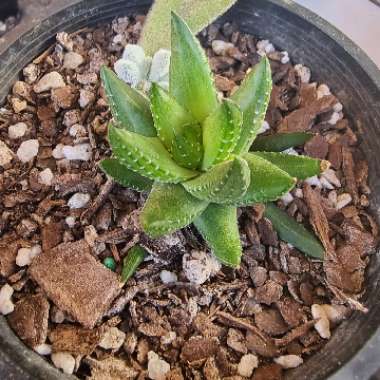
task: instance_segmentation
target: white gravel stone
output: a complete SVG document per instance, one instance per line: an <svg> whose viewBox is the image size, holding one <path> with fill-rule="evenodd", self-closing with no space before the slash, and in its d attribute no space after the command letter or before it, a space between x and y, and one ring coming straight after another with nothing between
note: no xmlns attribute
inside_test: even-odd
<svg viewBox="0 0 380 380"><path fill-rule="evenodd" d="M62 75L55 71L53 71L43 76L34 87L34 91L37 93L40 93L48 91L52 89L60 88L65 86L66 85Z"/></svg>
<svg viewBox="0 0 380 380"><path fill-rule="evenodd" d="M10 163L12 160L14 156L13 152L8 147L4 142L0 140L0 166L4 166Z"/></svg>
<svg viewBox="0 0 380 380"><path fill-rule="evenodd" d="M275 50L274 46L271 44L269 40L262 40L258 41L257 45L256 45L258 52L259 55L262 55L274 52Z"/></svg>
<svg viewBox="0 0 380 380"><path fill-rule="evenodd" d="M336 174L335 170L334 170L330 168L328 169L327 169L322 173L322 177L326 178L328 182L335 186L336 188L340 188L341 187L341 183Z"/></svg>
<svg viewBox="0 0 380 380"><path fill-rule="evenodd" d="M238 369L237 370L239 375L243 377L248 377L249 379L252 375L254 369L258 367L258 358L256 355L250 354L245 354L247 355L243 355L238 365Z"/></svg>
<svg viewBox="0 0 380 380"><path fill-rule="evenodd" d="M228 53L229 49L234 48L234 46L232 43L226 42L222 40L215 40L213 41L212 42L212 49L215 54L220 55L225 55Z"/></svg>
<svg viewBox="0 0 380 380"><path fill-rule="evenodd" d="M166 375L170 370L170 364L160 358L155 352L149 350L148 355L148 375L150 379L155 380L165 380Z"/></svg>
<svg viewBox="0 0 380 380"><path fill-rule="evenodd" d="M160 277L161 281L165 284L176 282L177 282L178 278L176 274L173 272L168 271L166 270L162 270L160 273Z"/></svg>
<svg viewBox="0 0 380 380"><path fill-rule="evenodd" d="M14 305L11 299L14 292L14 290L10 285L6 284L0 288L0 313L3 315L7 315L13 312L14 310Z"/></svg>
<svg viewBox="0 0 380 380"><path fill-rule="evenodd" d="M282 64L286 64L289 63L290 60L289 55L287 51L283 51L282 53L281 51L282 55L281 62Z"/></svg>
<svg viewBox="0 0 380 380"><path fill-rule="evenodd" d="M281 153L285 153L286 154L298 156L300 154L293 148L289 148L285 150Z"/></svg>
<svg viewBox="0 0 380 380"><path fill-rule="evenodd" d="M85 127L83 125L77 124L75 124L70 127L69 132L70 136L77 138L79 137L83 137L87 135L87 131Z"/></svg>
<svg viewBox="0 0 380 380"><path fill-rule="evenodd" d="M192 251L191 254L185 254L182 261L183 271L188 280L193 283L200 285L207 281L210 277L216 274L220 269L221 265L214 257L203 251Z"/></svg>
<svg viewBox="0 0 380 380"><path fill-rule="evenodd" d="M345 207L349 204L350 204L352 200L352 196L348 193L344 193L337 196L336 209L339 210Z"/></svg>
<svg viewBox="0 0 380 380"><path fill-rule="evenodd" d="M337 123L341 118L341 116L339 112L333 112L330 118L327 122L328 124L332 125L336 125Z"/></svg>
<svg viewBox="0 0 380 380"><path fill-rule="evenodd" d="M58 160L61 159L63 159L65 156L63 152L64 145L62 144L57 144L55 148L53 149L52 154L53 157Z"/></svg>
<svg viewBox="0 0 380 380"><path fill-rule="evenodd" d="M71 197L68 201L68 205L70 208L71 209L79 209L84 207L90 202L91 198L89 194L85 193L75 193L75 194L71 196Z"/></svg>
<svg viewBox="0 0 380 380"><path fill-rule="evenodd" d="M127 335L124 332L120 330L116 327L112 327L107 330L106 331L102 337L99 343L99 346L105 349L107 349L118 350L123 344Z"/></svg>
<svg viewBox="0 0 380 380"><path fill-rule="evenodd" d="M74 357L70 354L66 352L58 352L51 355L51 359L55 367L62 370L65 374L73 374L75 367L76 362Z"/></svg>
<svg viewBox="0 0 380 380"><path fill-rule="evenodd" d="M322 188L322 185L318 177L319 176L315 176L311 177L305 180L305 182L309 184L311 186L315 186L319 188Z"/></svg>
<svg viewBox="0 0 380 380"><path fill-rule="evenodd" d="M80 144L73 146L65 146L62 148L62 152L65 158L69 160L75 160L88 161L90 160L92 156L91 147L89 144L85 143L86 144Z"/></svg>
<svg viewBox="0 0 380 380"><path fill-rule="evenodd" d="M48 344L44 343L39 345L33 348L39 355L46 356L51 355L52 351L52 346Z"/></svg>
<svg viewBox="0 0 380 380"><path fill-rule="evenodd" d="M300 78L302 83L309 83L311 78L311 72L310 68L301 64L298 64L294 66L295 71L296 71Z"/></svg>
<svg viewBox="0 0 380 380"><path fill-rule="evenodd" d="M21 144L17 151L17 155L21 162L25 163L35 159L33 158L37 156L39 148L39 141L36 139L32 139L22 142Z"/></svg>
<svg viewBox="0 0 380 380"><path fill-rule="evenodd" d="M347 309L345 306L341 305L337 305L323 304L325 305L321 305L327 317L331 323L338 323L347 318Z"/></svg>
<svg viewBox="0 0 380 380"><path fill-rule="evenodd" d="M21 267L25 266L29 266L32 262L33 259L42 252L41 247L40 245L34 245L33 247L27 248L20 248L18 251L16 258L16 264Z"/></svg>
<svg viewBox="0 0 380 380"><path fill-rule="evenodd" d="M339 113L343 111L343 107L342 103L339 102L337 103L333 106L333 109L334 111Z"/></svg>
<svg viewBox="0 0 380 380"><path fill-rule="evenodd" d="M25 81L30 84L34 83L38 78L39 73L39 69L38 66L32 63L28 65L23 69L23 73Z"/></svg>
<svg viewBox="0 0 380 380"><path fill-rule="evenodd" d="M300 188L296 188L294 191L294 195L298 198L302 198L301 199L303 198L303 190Z"/></svg>
<svg viewBox="0 0 380 380"><path fill-rule="evenodd" d="M73 52L69 52L65 54L64 59L63 67L67 69L71 69L74 70L80 66L84 62L84 58L79 53Z"/></svg>
<svg viewBox="0 0 380 380"><path fill-rule="evenodd" d="M8 128L8 134L9 138L13 139L17 139L23 137L25 134L28 128L27 124L23 122L19 122L19 123L12 125Z"/></svg>
<svg viewBox="0 0 380 380"><path fill-rule="evenodd" d="M258 133L259 134L260 134L264 133L270 129L270 126L268 122L264 120L262 125Z"/></svg>
<svg viewBox="0 0 380 380"><path fill-rule="evenodd" d="M294 198L290 192L287 193L281 197L281 199L285 206L289 205L294 199Z"/></svg>
<svg viewBox="0 0 380 380"><path fill-rule="evenodd" d="M319 99L325 96L331 95L331 92L329 87L325 84L322 84L318 86L317 91L317 98Z"/></svg>
<svg viewBox="0 0 380 380"><path fill-rule="evenodd" d="M38 174L38 182L43 185L47 186L51 186L54 178L54 175L50 168L46 168Z"/></svg>
<svg viewBox="0 0 380 380"><path fill-rule="evenodd" d="M95 96L93 92L83 89L81 89L80 92L79 100L79 104L81 108L85 108L90 102L94 100Z"/></svg>
<svg viewBox="0 0 380 380"><path fill-rule="evenodd" d="M282 367L286 369L295 368L299 366L303 363L303 359L300 356L296 355L284 355L274 359L275 363L279 364Z"/></svg>
<svg viewBox="0 0 380 380"><path fill-rule="evenodd" d="M311 312L314 319L318 320L314 326L315 329L318 333L323 339L328 339L331 337L330 324L329 320L324 309L321 305L317 304L313 304L311 308Z"/></svg>
<svg viewBox="0 0 380 380"><path fill-rule="evenodd" d="M74 227L76 222L76 218L72 216L69 216L65 218L65 221L67 225L71 228Z"/></svg>
<svg viewBox="0 0 380 380"><path fill-rule="evenodd" d="M334 187L325 177L321 176L320 179L320 181L323 189L324 188L329 190L333 190L334 188Z"/></svg>

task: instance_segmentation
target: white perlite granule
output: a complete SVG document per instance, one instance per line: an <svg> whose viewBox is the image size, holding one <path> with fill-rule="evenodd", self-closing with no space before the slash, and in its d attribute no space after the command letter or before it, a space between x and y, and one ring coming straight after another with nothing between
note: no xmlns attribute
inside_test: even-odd
<svg viewBox="0 0 380 380"><path fill-rule="evenodd" d="M38 153L39 147L39 141L36 139L31 139L21 143L21 144L17 151L17 155L21 162L26 163L30 161L36 157Z"/></svg>
<svg viewBox="0 0 380 380"><path fill-rule="evenodd" d="M38 182L43 185L47 186L51 186L54 178L54 175L50 168L46 168L38 174Z"/></svg>
<svg viewBox="0 0 380 380"><path fill-rule="evenodd" d="M70 146L65 146L62 148L62 152L65 158L69 160L75 160L88 161L90 160L92 156L91 147L89 144L78 144L80 145Z"/></svg>
<svg viewBox="0 0 380 380"><path fill-rule="evenodd" d="M274 359L275 363L279 364L281 366L286 369L295 368L299 366L303 363L303 359L300 356L296 355L285 355Z"/></svg>
<svg viewBox="0 0 380 380"><path fill-rule="evenodd" d="M18 251L16 258L16 264L21 267L30 265L33 259L42 252L41 247L40 245L34 245L33 247L27 248L20 248Z"/></svg>
<svg viewBox="0 0 380 380"><path fill-rule="evenodd" d="M19 122L19 123L9 126L8 130L8 134L9 138L13 139L17 139L23 137L25 134L28 128L27 124L23 122Z"/></svg>
<svg viewBox="0 0 380 380"><path fill-rule="evenodd" d="M155 352L149 350L148 355L148 375L150 379L155 380L165 380L166 374L166 373L170 371L170 364L160 358Z"/></svg>
<svg viewBox="0 0 380 380"><path fill-rule="evenodd" d="M68 201L68 205L70 208L71 209L79 209L85 207L89 202L91 198L89 194L85 193L75 193Z"/></svg>
<svg viewBox="0 0 380 380"><path fill-rule="evenodd" d="M6 315L12 313L14 310L14 305L11 299L12 296L14 292L14 290L10 285L6 284L0 289L0 312L2 315Z"/></svg>
<svg viewBox="0 0 380 380"><path fill-rule="evenodd" d="M59 353L54 353L51 355L51 359L55 367L62 370L65 374L73 374L75 366L75 358L71 355L69 353L63 352L57 352Z"/></svg>
<svg viewBox="0 0 380 380"><path fill-rule="evenodd" d="M331 336L330 327L330 323L326 313L322 305L317 304L313 304L311 308L311 312L313 317L317 322L314 326L315 329L318 333L323 339L329 339Z"/></svg>
<svg viewBox="0 0 380 380"><path fill-rule="evenodd" d="M160 273L160 277L161 281L165 284L176 282L178 279L177 275L173 272L168 271L166 270L162 270Z"/></svg>
<svg viewBox="0 0 380 380"><path fill-rule="evenodd" d="M0 140L0 166L4 166L8 164L12 161L14 155L13 153L4 142Z"/></svg>
<svg viewBox="0 0 380 380"><path fill-rule="evenodd" d="M99 341L99 346L103 348L109 350L107 349L117 350L122 346L125 340L126 336L124 332L120 330L116 327L111 327L106 331L102 337L100 343Z"/></svg>
<svg viewBox="0 0 380 380"><path fill-rule="evenodd" d="M55 71L53 71L43 76L34 87L34 92L39 93L40 93L54 89L63 87L66 85L62 75Z"/></svg>
<svg viewBox="0 0 380 380"><path fill-rule="evenodd" d="M250 378L252 375L254 369L258 367L258 357L252 354L245 354L247 355L243 355L238 365L238 374L241 376Z"/></svg>
<svg viewBox="0 0 380 380"><path fill-rule="evenodd" d="M220 269L221 265L214 257L203 251L192 251L191 254L185 254L182 261L183 271L188 280L193 283L200 285L207 281L211 276L216 274Z"/></svg>

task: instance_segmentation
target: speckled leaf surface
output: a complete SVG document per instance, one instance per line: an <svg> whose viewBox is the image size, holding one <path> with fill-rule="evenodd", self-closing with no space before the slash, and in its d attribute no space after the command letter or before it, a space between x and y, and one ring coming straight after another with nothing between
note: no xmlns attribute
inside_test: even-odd
<svg viewBox="0 0 380 380"><path fill-rule="evenodd" d="M178 13L188 24L192 32L196 34L229 9L237 0L155 0L146 20L139 43L143 46L147 54L152 55L161 48L170 48L171 27L170 29L171 11Z"/></svg>
<svg viewBox="0 0 380 380"><path fill-rule="evenodd" d="M151 107L155 126L158 136L172 155L174 160L181 166L192 169L198 168L202 157L202 142L201 129L198 124L194 124L194 120L189 113L172 98L166 91L156 84L153 84L150 97L151 101Z"/></svg>
<svg viewBox="0 0 380 380"><path fill-rule="evenodd" d="M110 158L112 159L104 159L100 162L99 166L106 174L115 180L119 184L128 188L131 188L137 191L150 191L153 181L129 169L125 165L121 164L119 160Z"/></svg>
<svg viewBox="0 0 380 380"><path fill-rule="evenodd" d="M181 18L173 12L172 17L172 36L171 53L170 76L170 92L179 104L189 111L198 122L202 122L217 106L217 99L210 68L209 67L206 56L199 42Z"/></svg>
<svg viewBox="0 0 380 380"><path fill-rule="evenodd" d="M111 111L118 127L123 128L129 131L152 137L156 136L156 132L153 121L150 109L149 101L146 97L117 77L115 73L104 65L101 69L101 77Z"/></svg>
<svg viewBox="0 0 380 380"><path fill-rule="evenodd" d="M109 131L109 140L112 147L113 153L119 161L129 169L134 171L145 177L162 182L177 183L187 180L197 175L197 172L186 169L181 167L174 162L171 156L157 137L148 137L114 127L110 124Z"/></svg>
<svg viewBox="0 0 380 380"><path fill-rule="evenodd" d="M203 171L207 169L213 165L229 159L235 147L240 136L242 123L243 122L242 113L237 105L230 100L224 99L223 101L211 115L207 117L203 124L203 138L204 154L202 166Z"/></svg>
<svg viewBox="0 0 380 380"><path fill-rule="evenodd" d="M241 197L246 192L250 182L250 171L247 163L244 159L237 157L233 160L224 162L214 166L210 170L191 180L183 183L184 188L195 197L215 203L229 203Z"/></svg>
<svg viewBox="0 0 380 380"><path fill-rule="evenodd" d="M267 57L263 57L258 65L255 66L246 77L241 85L231 97L240 107L243 113L243 125L240 138L235 148L234 152L238 154L247 152L252 144L263 123L270 98L272 87L272 82L270 64Z"/></svg>
<svg viewBox="0 0 380 380"><path fill-rule="evenodd" d="M256 152L251 154L253 154L260 157L265 159L275 165L289 174L289 175L298 179L305 179L317 175L321 174L321 172L328 168L329 165L327 161L312 158L304 156L299 156L282 153L270 152Z"/></svg>
<svg viewBox="0 0 380 380"><path fill-rule="evenodd" d="M158 237L175 231L188 225L207 208L208 202L197 199L190 194L180 185L155 183L149 196L143 208L140 218L141 225L146 233L153 237Z"/></svg>
<svg viewBox="0 0 380 380"><path fill-rule="evenodd" d="M285 212L277 207L275 204L267 203L264 215L272 222L274 228L278 233L280 238L294 246L307 255L322 260L324 256L324 249L318 239L302 225L298 223Z"/></svg>
<svg viewBox="0 0 380 380"><path fill-rule="evenodd" d="M239 231L237 221L237 211L236 207L223 205L210 204L201 216L200 216L194 220L194 224L208 244L214 255L224 264L233 267L237 267L240 265L242 250Z"/></svg>
<svg viewBox="0 0 380 380"><path fill-rule="evenodd" d="M242 206L257 203L262 203L278 199L280 197L294 187L296 180L285 172L265 159L250 153L247 153L243 156L248 164L251 175L250 184L244 196L235 201L236 205Z"/></svg>

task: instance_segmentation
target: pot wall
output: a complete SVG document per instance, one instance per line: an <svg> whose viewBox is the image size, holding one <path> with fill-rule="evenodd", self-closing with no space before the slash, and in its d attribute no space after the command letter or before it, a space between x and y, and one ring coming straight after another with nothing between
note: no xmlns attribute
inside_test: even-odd
<svg viewBox="0 0 380 380"><path fill-rule="evenodd" d="M372 212L379 220L380 194L380 137L378 130L380 123L380 73L373 63L348 39L328 24L312 13L286 0L241 0L224 18L236 21L243 31L271 40L274 44L288 51L294 61L306 64L312 69L314 80L327 83L343 103L346 113L361 130L362 148L370 164L370 183L372 191ZM12 83L16 80L21 69L42 52L54 41L55 34L60 31L73 31L88 25L111 21L114 17L146 11L150 4L150 0L86 0L80 1L64 0L43 11L54 14L36 25L36 20L41 19L41 12L37 9L26 8L24 21L9 34L9 40L14 41L10 46L0 47L0 104L4 100ZM370 310L366 315L356 313L343 325L337 329L333 337L322 351L308 360L307 364L289 374L289 379L322 380L328 377L344 364L343 368L331 378L335 380L368 379L375 373L379 366L378 358L380 353L380 304L377 299L380 289L380 262L379 255L374 255L368 275L368 290L363 300ZM8 328L5 321L0 318L0 379L51 379L66 378L35 354L24 347ZM69 4L73 4L64 9Z"/></svg>

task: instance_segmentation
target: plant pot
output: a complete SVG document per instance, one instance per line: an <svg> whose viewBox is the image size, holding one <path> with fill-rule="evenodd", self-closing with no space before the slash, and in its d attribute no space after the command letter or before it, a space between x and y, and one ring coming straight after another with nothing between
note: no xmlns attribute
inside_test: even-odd
<svg viewBox="0 0 380 380"><path fill-rule="evenodd" d="M372 191L371 205L373 215L379 216L380 198L380 182L377 177L380 172L380 160L377 153L380 149L380 137L376 133L376 128L380 123L380 72L358 47L331 26L310 12L285 0L241 0L224 18L237 22L241 30L270 40L276 45L288 51L294 61L303 63L311 68L317 81L327 82L340 98L349 117L362 127L362 147L370 166L370 184ZM62 31L72 32L86 26L111 21L114 17L147 11L151 1L125 0L86 0L80 1L64 0L45 7L43 14L39 8L30 6L24 9L24 17L20 24L8 34L6 44L0 51L0 102L4 101L10 87L16 81L19 71L52 43L57 32ZM377 300L380 289L380 258L374 254L367 277L368 285L363 301L370 310L367 314L354 313L351 318L339 327L324 349L313 356L301 367L287 374L289 379L311 379L316 380L329 378L334 380L355 379L367 380L379 369L378 358L380 351L380 305ZM36 354L26 348L10 330L4 318L0 318L0 379L63 379L68 377L60 373Z"/></svg>
<svg viewBox="0 0 380 380"><path fill-rule="evenodd" d="M18 4L17 0L3 0L0 5L0 17L1 19L5 19L7 17L12 15L16 15L18 12Z"/></svg>

